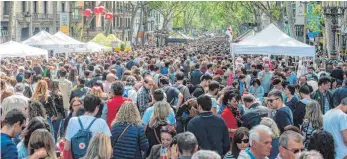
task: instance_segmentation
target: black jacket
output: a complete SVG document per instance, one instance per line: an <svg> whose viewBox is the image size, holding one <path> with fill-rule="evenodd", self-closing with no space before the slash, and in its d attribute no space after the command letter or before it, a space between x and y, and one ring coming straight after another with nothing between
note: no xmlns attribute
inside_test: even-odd
<svg viewBox="0 0 347 159"><path fill-rule="evenodd" d="M97 74L99 75L94 75L96 76L92 77L87 86L91 88L92 88L95 83L99 80L101 81L102 79L102 75L101 74Z"/></svg>
<svg viewBox="0 0 347 159"><path fill-rule="evenodd" d="M212 114L214 113L210 112L203 112L205 113L200 113L200 115L196 117L189 121L187 128L187 130L193 133L197 139L198 141L199 147L200 149L216 151L217 152L222 156L229 151L230 145L230 141L229 136L228 129L224 120L218 116Z"/></svg>
<svg viewBox="0 0 347 159"><path fill-rule="evenodd" d="M306 109L306 105L311 101L313 100L310 99L303 99L299 101L291 108L293 115L293 120L294 126L295 126L299 128L302 124L305 117Z"/></svg>
<svg viewBox="0 0 347 159"><path fill-rule="evenodd" d="M260 123L261 119L264 117L268 117L269 113L269 111L267 107L262 106L258 103L254 103L256 104L251 105L250 109L242 116L241 120L243 121L242 126L243 127L247 127L249 130Z"/></svg>
<svg viewBox="0 0 347 159"><path fill-rule="evenodd" d="M205 91L203 87L199 84L197 85L196 86L192 94L192 96L196 97L197 98L202 95L205 94Z"/></svg>
<svg viewBox="0 0 347 159"><path fill-rule="evenodd" d="M321 107L321 110L324 115L325 112L324 111L325 101L323 97L323 93L318 89L317 90L313 92L311 96L312 96L311 98L319 102ZM326 94L329 104L329 110L333 108L334 108L332 95L331 94L328 90L326 93Z"/></svg>
<svg viewBox="0 0 347 159"><path fill-rule="evenodd" d="M27 97L27 98L31 98L33 94L33 90L30 84L25 81L23 82L24 86L24 90L23 95Z"/></svg>
<svg viewBox="0 0 347 159"><path fill-rule="evenodd" d="M330 75L330 76L335 78L341 81L343 81L344 77L343 79L344 73L344 72L340 67L336 67L338 68L334 69Z"/></svg>
<svg viewBox="0 0 347 159"><path fill-rule="evenodd" d="M333 95L334 106L336 107L337 106L341 103L342 99L346 98L347 96L347 85L344 86L339 88L335 90L334 94Z"/></svg>
<svg viewBox="0 0 347 159"><path fill-rule="evenodd" d="M86 95L90 88L86 87L83 85L78 85L71 93L70 100L70 102L72 98L77 97L82 99L83 101L83 97Z"/></svg>

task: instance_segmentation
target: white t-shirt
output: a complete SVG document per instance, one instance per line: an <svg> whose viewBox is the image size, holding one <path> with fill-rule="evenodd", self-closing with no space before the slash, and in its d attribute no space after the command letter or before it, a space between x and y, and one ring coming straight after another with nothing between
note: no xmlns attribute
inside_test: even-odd
<svg viewBox="0 0 347 159"><path fill-rule="evenodd" d="M111 136L111 133L109 128L105 120L99 118L97 119L96 119L90 128L90 132L91 130L93 137L96 133L101 132L102 132L108 135L109 136ZM66 132L66 137L65 135L66 140L71 141L71 138L75 135L76 135L79 130L81 129L80 125L78 121L78 117L72 117L69 121ZM79 117L82 123L84 129L88 129L87 128L94 119L95 117L87 115L84 115Z"/></svg>
<svg viewBox="0 0 347 159"><path fill-rule="evenodd" d="M323 129L328 132L331 133L334 139L335 145L335 153L336 151L335 159L341 159L347 156L347 147L344 143L343 138L341 131L346 130L347 128L347 114L342 111L343 110L337 109L332 109L325 113L323 117Z"/></svg>

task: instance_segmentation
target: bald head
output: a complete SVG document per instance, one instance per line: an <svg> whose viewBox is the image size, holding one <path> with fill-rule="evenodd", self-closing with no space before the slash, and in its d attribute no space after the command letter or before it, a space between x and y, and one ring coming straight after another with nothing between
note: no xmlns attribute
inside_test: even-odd
<svg viewBox="0 0 347 159"><path fill-rule="evenodd" d="M110 73L106 76L107 83L108 82L114 82L116 80L116 76L114 74Z"/></svg>

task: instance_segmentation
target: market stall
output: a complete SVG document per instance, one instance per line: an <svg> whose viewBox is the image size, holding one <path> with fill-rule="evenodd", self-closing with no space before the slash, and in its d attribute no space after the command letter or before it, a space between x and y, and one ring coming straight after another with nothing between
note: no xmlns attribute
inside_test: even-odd
<svg viewBox="0 0 347 159"><path fill-rule="evenodd" d="M112 48L110 47L104 46L94 42L91 41L87 43L87 47L88 51L93 52L97 52L108 51L112 51Z"/></svg>
<svg viewBox="0 0 347 159"><path fill-rule="evenodd" d="M315 57L315 47L303 43L297 40L292 38L284 33L273 24L271 24L260 32L254 36L241 42L237 43L232 43L231 48L233 54L255 54L276 55L300 56L306 56Z"/></svg>
<svg viewBox="0 0 347 159"><path fill-rule="evenodd" d="M65 41L54 36L43 30L42 31L38 33L26 40L20 43L40 48L50 51L48 52L53 52L54 54L59 53L61 53L70 52L71 50L68 42Z"/></svg>
<svg viewBox="0 0 347 159"><path fill-rule="evenodd" d="M7 57L16 57L35 56L39 56L44 55L48 61L48 51L46 50L34 47L24 44L13 41L10 41L2 44L0 44L0 58Z"/></svg>
<svg viewBox="0 0 347 159"><path fill-rule="evenodd" d="M81 42L77 40L75 40L75 39L68 36L62 32L58 31L57 33L53 35L53 36L66 42L69 44L69 48L72 49L73 52L84 52L88 51L87 48L87 44L83 42Z"/></svg>

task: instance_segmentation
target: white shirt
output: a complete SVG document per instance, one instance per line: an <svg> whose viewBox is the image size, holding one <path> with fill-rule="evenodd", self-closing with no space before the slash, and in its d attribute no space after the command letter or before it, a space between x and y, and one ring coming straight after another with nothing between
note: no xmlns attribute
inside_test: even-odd
<svg viewBox="0 0 347 159"><path fill-rule="evenodd" d="M323 117L323 129L328 132L332 135L335 143L335 150L336 156L335 154L335 159L341 159L347 156L347 145L344 143L343 138L341 131L347 130L347 114L342 111L343 110L337 109L332 109L325 113Z"/></svg>
<svg viewBox="0 0 347 159"><path fill-rule="evenodd" d="M90 132L91 130L93 137L96 133L101 132L102 132L108 135L109 136L111 136L111 133L109 128L105 120L99 118L95 120L95 121L90 128ZM77 133L81 128L80 123L79 125L78 117L74 117L70 119L66 130L66 137L65 135L66 140L71 141L71 138L77 134ZM79 117L82 123L84 129L86 129L88 127L95 117L87 115L83 115Z"/></svg>

